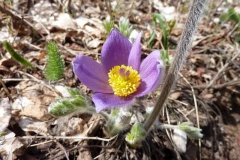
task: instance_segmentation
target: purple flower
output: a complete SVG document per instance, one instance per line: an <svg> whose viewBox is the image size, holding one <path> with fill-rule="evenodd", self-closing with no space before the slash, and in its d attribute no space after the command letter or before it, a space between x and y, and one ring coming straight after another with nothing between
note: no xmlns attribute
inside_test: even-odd
<svg viewBox="0 0 240 160"><path fill-rule="evenodd" d="M88 57L83 55L79 55L74 59L73 64L73 70L76 75L82 83L95 92L92 99L95 104L96 110L98 112L105 109L116 108L127 106L134 102L135 97L139 97L147 94L153 90L157 87L163 75L164 70L164 66L161 57L160 53L157 49L151 53L141 62L141 44L140 44L142 33L139 33L134 43L132 45L128 39L118 32L117 30L113 29L107 39L102 48L101 55L101 60L102 64L100 64Z"/></svg>

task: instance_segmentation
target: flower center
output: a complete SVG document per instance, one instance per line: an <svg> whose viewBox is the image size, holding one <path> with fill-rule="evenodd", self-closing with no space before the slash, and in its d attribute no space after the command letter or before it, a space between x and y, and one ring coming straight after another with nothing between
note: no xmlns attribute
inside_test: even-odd
<svg viewBox="0 0 240 160"><path fill-rule="evenodd" d="M109 83L113 90L115 95L122 96L127 96L135 92L139 86L140 84L140 77L139 73L130 66L120 65L122 66L116 66L111 69L108 74L109 79Z"/></svg>

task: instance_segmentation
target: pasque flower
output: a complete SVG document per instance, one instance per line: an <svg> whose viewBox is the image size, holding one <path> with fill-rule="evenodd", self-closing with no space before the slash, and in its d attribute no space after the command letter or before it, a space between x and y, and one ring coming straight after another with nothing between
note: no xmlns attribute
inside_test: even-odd
<svg viewBox="0 0 240 160"><path fill-rule="evenodd" d="M156 50L151 53L141 62L141 39L142 33L139 33L134 43L132 45L128 39L118 32L117 30L113 29L103 45L101 53L101 64L95 61L89 57L83 55L79 55L74 59L73 64L73 70L79 80L89 88L95 92L92 99L95 104L96 110L98 112L105 109L116 108L127 106L134 102L134 99L147 94L153 90L158 86L161 79L163 75L164 66L162 61L160 52Z"/></svg>

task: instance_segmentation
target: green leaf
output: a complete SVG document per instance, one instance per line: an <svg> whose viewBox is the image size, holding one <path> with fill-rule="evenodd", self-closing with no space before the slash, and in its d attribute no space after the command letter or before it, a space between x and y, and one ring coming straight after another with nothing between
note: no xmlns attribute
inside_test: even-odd
<svg viewBox="0 0 240 160"><path fill-rule="evenodd" d="M239 43L240 43L240 33L237 33L235 36L235 41ZM240 28L239 29L240 31Z"/></svg>
<svg viewBox="0 0 240 160"><path fill-rule="evenodd" d="M157 34L153 31L150 37L150 38L147 43L148 47L152 48L152 47L153 43L152 45L154 39L156 35Z"/></svg>
<svg viewBox="0 0 240 160"><path fill-rule="evenodd" d="M0 132L0 137L3 136L4 136L8 133L6 132Z"/></svg>
<svg viewBox="0 0 240 160"><path fill-rule="evenodd" d="M163 15L159 14L153 14L153 20L155 28L157 25L157 19L159 22L159 24L162 30L163 37L162 42L165 49L166 50L168 50L168 38L167 31L165 23L167 23L164 21L166 21Z"/></svg>
<svg viewBox="0 0 240 160"><path fill-rule="evenodd" d="M70 88L68 87L67 89L68 91L71 96L72 97L81 96L80 92L75 88Z"/></svg>
<svg viewBox="0 0 240 160"><path fill-rule="evenodd" d="M168 22L168 34L170 34L174 27L176 23L176 20L172 20Z"/></svg>
<svg viewBox="0 0 240 160"><path fill-rule="evenodd" d="M224 22L222 23L224 23L229 20L234 21L236 23L240 23L240 17L238 13L236 13L234 9L229 9L227 13L222 15L221 15L220 19L222 19L220 20Z"/></svg>
<svg viewBox="0 0 240 160"><path fill-rule="evenodd" d="M53 80L54 81L59 80L62 76L64 72L64 62L62 58L61 59L61 54L59 50L54 42L49 42L46 48L47 50L48 59L47 60L47 64L46 68L44 72L45 77L49 80Z"/></svg>
<svg viewBox="0 0 240 160"><path fill-rule="evenodd" d="M203 137L203 134L201 132L202 130L193 126L192 125L192 124L188 122L184 122L178 125L178 129L179 129L185 132L188 136L192 138L199 139Z"/></svg>
<svg viewBox="0 0 240 160"><path fill-rule="evenodd" d="M133 29L132 28L132 27L129 22L129 19L125 18L126 17L121 17L119 21L118 28L117 26L118 31L122 34L127 38L129 38L130 35Z"/></svg>
<svg viewBox="0 0 240 160"><path fill-rule="evenodd" d="M84 97L79 97L81 96L78 97L71 100L71 103L76 106L84 106L86 103L83 98Z"/></svg>
<svg viewBox="0 0 240 160"><path fill-rule="evenodd" d="M164 62L165 66L170 66L172 64L173 60L172 55L170 58L168 50L161 50L160 53L161 51L162 58Z"/></svg>
<svg viewBox="0 0 240 160"><path fill-rule="evenodd" d="M15 51L9 43L5 40L4 42L3 40L3 45L5 49L9 52L12 58L17 62L25 66L26 67L32 67L32 64L27 60L19 54L16 52Z"/></svg>
<svg viewBox="0 0 240 160"><path fill-rule="evenodd" d="M110 20L104 20L103 23L102 23L105 30L107 34L107 36L114 27L114 22L111 18Z"/></svg>

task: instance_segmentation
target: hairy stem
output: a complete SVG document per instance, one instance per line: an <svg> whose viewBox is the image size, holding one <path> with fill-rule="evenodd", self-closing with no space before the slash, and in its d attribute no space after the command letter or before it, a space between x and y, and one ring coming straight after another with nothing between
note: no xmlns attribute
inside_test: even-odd
<svg viewBox="0 0 240 160"><path fill-rule="evenodd" d="M177 78L178 74L183 63L185 59L189 49L190 48L193 36L197 27L198 21L201 15L204 6L205 0L193 0L191 4L187 19L185 25L185 27L180 38L180 40L175 53L175 57L173 62L168 72L160 95L151 114L144 124L144 128L148 131L156 119L165 102L172 87Z"/></svg>

